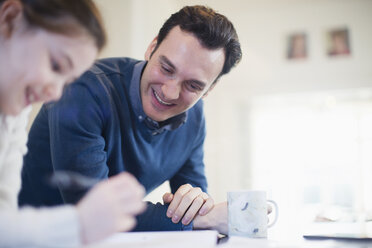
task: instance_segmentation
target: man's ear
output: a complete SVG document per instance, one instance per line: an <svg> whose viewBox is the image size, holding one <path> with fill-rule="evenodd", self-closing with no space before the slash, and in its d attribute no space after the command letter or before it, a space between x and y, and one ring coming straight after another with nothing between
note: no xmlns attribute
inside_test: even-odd
<svg viewBox="0 0 372 248"><path fill-rule="evenodd" d="M147 60L147 62L150 58L153 52L157 45L157 37L158 39L157 35L150 44L147 49L145 53L145 60Z"/></svg>
<svg viewBox="0 0 372 248"><path fill-rule="evenodd" d="M217 83L217 81L213 82L211 86L209 88L204 94L202 97L203 99L213 90Z"/></svg>
<svg viewBox="0 0 372 248"><path fill-rule="evenodd" d="M0 11L0 33L5 37L10 37L15 27L16 23L21 21L23 7L20 1L16 0L9 0L4 2L1 6Z"/></svg>

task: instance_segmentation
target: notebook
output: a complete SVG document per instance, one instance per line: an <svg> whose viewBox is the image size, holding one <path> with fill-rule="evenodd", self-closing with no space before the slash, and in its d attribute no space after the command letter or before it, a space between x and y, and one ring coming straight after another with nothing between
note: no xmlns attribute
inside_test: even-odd
<svg viewBox="0 0 372 248"><path fill-rule="evenodd" d="M363 223L354 222L350 223L335 222L331 223L318 224L316 229L314 229L310 232L305 233L303 236L305 239L312 240L324 240L326 239L358 241L372 241L371 223L367 222Z"/></svg>
<svg viewBox="0 0 372 248"><path fill-rule="evenodd" d="M204 231L169 231L159 232L138 232L118 233L100 242L93 245L87 246L87 248L121 248L125 247L136 248L138 247L145 248L149 247L154 248L200 248L211 248L217 246L218 231L206 230Z"/></svg>
<svg viewBox="0 0 372 248"><path fill-rule="evenodd" d="M328 234L307 234L303 235L304 238L310 240L320 240L331 239L340 240L359 241L371 241L372 243L372 236L366 234L356 233L332 233Z"/></svg>

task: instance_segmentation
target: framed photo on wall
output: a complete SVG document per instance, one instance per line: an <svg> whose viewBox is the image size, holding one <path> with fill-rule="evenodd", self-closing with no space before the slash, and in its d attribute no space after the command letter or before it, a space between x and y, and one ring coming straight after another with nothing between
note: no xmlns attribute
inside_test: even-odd
<svg viewBox="0 0 372 248"><path fill-rule="evenodd" d="M327 52L328 56L332 57L343 56L347 56L351 55L351 50L349 32L348 28L336 28L338 29L333 29L328 31L326 34L327 48Z"/></svg>
<svg viewBox="0 0 372 248"><path fill-rule="evenodd" d="M296 33L293 33L287 36L287 47L286 56L288 60L302 60L307 58L308 56L308 41L307 34L304 32L300 32Z"/></svg>

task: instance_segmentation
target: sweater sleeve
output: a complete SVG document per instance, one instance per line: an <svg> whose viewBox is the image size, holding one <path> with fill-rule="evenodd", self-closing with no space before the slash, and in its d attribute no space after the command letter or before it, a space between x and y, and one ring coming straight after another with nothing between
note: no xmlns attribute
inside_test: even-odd
<svg viewBox="0 0 372 248"><path fill-rule="evenodd" d="M0 174L0 210L8 209L17 209L18 206L17 201L17 196L19 192L21 184L21 176L20 178L23 160L23 156L27 151L26 143L27 139L27 134L26 129L28 118L31 108L28 108L19 115L15 117L5 117L1 126L2 130L1 130L0 153Z"/></svg>
<svg viewBox="0 0 372 248"><path fill-rule="evenodd" d="M72 206L61 206L63 207L45 208L40 209L30 208L23 208L18 211L4 211L0 212L0 247L77 247L81 245L80 236L80 228L76 209Z"/></svg>
<svg viewBox="0 0 372 248"><path fill-rule="evenodd" d="M166 217L166 212L168 208L168 205L164 205L159 203L155 204L147 202L147 206L146 211L137 217L137 225L133 231L188 231L192 230L193 222L188 225L184 225L180 222L176 224L172 222L170 218Z"/></svg>

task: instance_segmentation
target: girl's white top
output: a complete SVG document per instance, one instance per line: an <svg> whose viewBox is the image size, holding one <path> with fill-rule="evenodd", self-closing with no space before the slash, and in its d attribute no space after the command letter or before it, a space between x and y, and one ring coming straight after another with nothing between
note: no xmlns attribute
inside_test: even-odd
<svg viewBox="0 0 372 248"><path fill-rule="evenodd" d="M20 115L13 117L0 114L0 247L76 247L80 245L80 229L77 211L75 207L71 206L65 206L49 208L42 208L38 209L29 207L18 209L17 202L17 198L21 184L21 173L23 158L27 151L26 143L27 141L27 133L26 128L31 107L23 111Z"/></svg>

